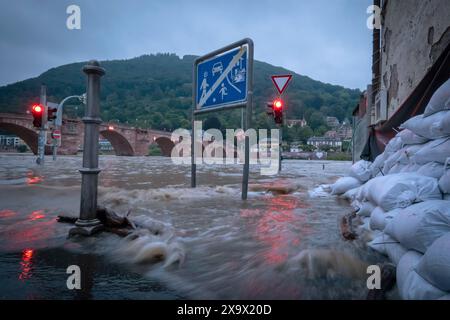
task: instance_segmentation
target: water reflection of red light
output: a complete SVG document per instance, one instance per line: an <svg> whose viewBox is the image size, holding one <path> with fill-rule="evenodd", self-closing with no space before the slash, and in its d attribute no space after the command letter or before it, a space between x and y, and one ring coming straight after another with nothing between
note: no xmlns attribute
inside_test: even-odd
<svg viewBox="0 0 450 320"><path fill-rule="evenodd" d="M30 185L37 184L41 182L42 182L43 178L41 176L37 176L31 171L30 170L27 174L27 184Z"/></svg>
<svg viewBox="0 0 450 320"><path fill-rule="evenodd" d="M32 221L45 218L45 215L43 210L35 210L37 211L33 211L30 216L30 220L32 220Z"/></svg>
<svg viewBox="0 0 450 320"><path fill-rule="evenodd" d="M0 218L6 218L11 217L17 214L16 213L16 212L12 210L6 209L4 210L0 210Z"/></svg>
<svg viewBox="0 0 450 320"><path fill-rule="evenodd" d="M311 233L311 230L305 222L305 215L299 215L294 212L296 209L309 207L297 197L289 195L279 195L281 196L270 197L266 197L267 205L266 209L261 210L255 209L246 209L241 211L241 217L246 218L257 218L256 237L269 246L268 250L264 252L263 256L266 261L272 264L280 264L286 261L289 254L289 250L293 247L299 247L301 243L301 238Z"/></svg>
<svg viewBox="0 0 450 320"><path fill-rule="evenodd" d="M32 272L32 260L34 252L33 249L24 249L22 252L22 259L20 263L21 267L21 272L19 276L19 280L25 280L29 279L32 275L31 270Z"/></svg>

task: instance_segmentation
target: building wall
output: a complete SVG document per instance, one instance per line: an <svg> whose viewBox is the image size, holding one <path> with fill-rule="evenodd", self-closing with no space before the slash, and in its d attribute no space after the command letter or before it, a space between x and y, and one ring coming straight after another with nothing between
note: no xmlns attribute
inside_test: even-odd
<svg viewBox="0 0 450 320"><path fill-rule="evenodd" d="M407 98L450 42L450 0L385 0L383 6L383 15L381 35L381 87L387 90L387 114L389 118Z"/></svg>

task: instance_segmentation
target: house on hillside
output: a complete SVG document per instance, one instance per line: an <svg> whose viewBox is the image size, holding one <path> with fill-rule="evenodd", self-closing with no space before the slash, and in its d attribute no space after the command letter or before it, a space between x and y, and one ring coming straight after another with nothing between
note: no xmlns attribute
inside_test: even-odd
<svg viewBox="0 0 450 320"><path fill-rule="evenodd" d="M326 123L329 128L334 129L338 128L340 124L339 120L335 117L328 117L327 115L326 119Z"/></svg>
<svg viewBox="0 0 450 320"><path fill-rule="evenodd" d="M340 138L322 137L312 137L308 139L307 144L310 145L314 146L316 149L320 149L326 146L333 149L339 149L339 151L342 147L342 141Z"/></svg>
<svg viewBox="0 0 450 320"><path fill-rule="evenodd" d="M292 128L294 126L299 126L303 128L303 127L307 126L307 122L304 118L302 119L291 119L286 121L289 128Z"/></svg>

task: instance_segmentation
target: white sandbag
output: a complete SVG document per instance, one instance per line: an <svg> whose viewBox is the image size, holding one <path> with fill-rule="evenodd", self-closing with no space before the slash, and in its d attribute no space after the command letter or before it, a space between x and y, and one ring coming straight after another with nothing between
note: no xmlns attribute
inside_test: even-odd
<svg viewBox="0 0 450 320"><path fill-rule="evenodd" d="M381 208L380 207L376 207L372 212L370 216L370 223L369 225L372 230L378 230L383 231L383 230L385 226L385 214L386 212Z"/></svg>
<svg viewBox="0 0 450 320"><path fill-rule="evenodd" d="M348 200L350 201L354 201L358 192L359 192L359 186L358 188L354 188L349 190L342 195L343 198Z"/></svg>
<svg viewBox="0 0 450 320"><path fill-rule="evenodd" d="M386 247L386 243L388 238L390 239L390 237L388 236L383 232L377 236L371 241L367 243L368 247L380 253L380 254L387 255Z"/></svg>
<svg viewBox="0 0 450 320"><path fill-rule="evenodd" d="M450 79L447 80L447 81L436 90L425 109L424 116L426 117L431 115L437 112L450 109Z"/></svg>
<svg viewBox="0 0 450 320"><path fill-rule="evenodd" d="M384 175L389 174L389 173L393 166L397 163L399 159L403 154L405 150L403 149L399 149L401 150L398 150L392 154L385 160L384 165L382 171Z"/></svg>
<svg viewBox="0 0 450 320"><path fill-rule="evenodd" d="M420 253L413 251L409 251L402 256L397 266L396 273L398 291L401 298L405 300L431 300L438 299L446 295L447 293L435 287L430 283L421 277L415 270L415 268L418 264L422 256Z"/></svg>
<svg viewBox="0 0 450 320"><path fill-rule="evenodd" d="M371 170L370 168L372 164L371 162L363 160L360 160L352 165L349 175L357 179L361 182L364 183L370 179L371 177Z"/></svg>
<svg viewBox="0 0 450 320"><path fill-rule="evenodd" d="M369 223L370 225L370 218L368 217L363 217L362 220L362 225L358 226L357 229L357 233L360 234L363 232L372 231L370 228Z"/></svg>
<svg viewBox="0 0 450 320"><path fill-rule="evenodd" d="M439 180L439 187L442 193L447 195L450 194L450 158L448 158L444 166L444 172L442 176Z"/></svg>
<svg viewBox="0 0 450 320"><path fill-rule="evenodd" d="M411 159L412 159L413 156L423 148L423 145L411 145L402 149L402 153L401 151L399 158L398 156L397 163L399 163L404 165L408 165L412 163Z"/></svg>
<svg viewBox="0 0 450 320"><path fill-rule="evenodd" d="M388 144L386 146L384 151L389 155L399 150L403 147L403 143L401 138L399 137L394 137L394 138L390 140Z"/></svg>
<svg viewBox="0 0 450 320"><path fill-rule="evenodd" d="M360 216L365 217L370 217L371 214L375 207L371 202L367 201L362 201L364 202L360 202L360 207L358 212L356 213Z"/></svg>
<svg viewBox="0 0 450 320"><path fill-rule="evenodd" d="M410 164L406 166L401 170L401 173L416 172L417 172L418 169L422 167L422 165L416 164Z"/></svg>
<svg viewBox="0 0 450 320"><path fill-rule="evenodd" d="M441 178L444 172L444 167L441 163L435 162L430 162L422 166L417 170L417 174L424 176L433 177L431 178L439 179Z"/></svg>
<svg viewBox="0 0 450 320"><path fill-rule="evenodd" d="M363 186L362 193L364 197L382 208L383 210L388 211L398 208L403 208L407 207L413 203L427 200L438 199L442 199L442 195L439 189L437 180L433 178L421 176L414 173L398 173L374 178L370 180Z"/></svg>
<svg viewBox="0 0 450 320"><path fill-rule="evenodd" d="M396 214L392 220L387 225L384 230L385 233L397 240L408 250L414 250L425 253L428 247L437 239L446 233L450 231L450 202L443 200L432 200L416 204L402 210Z"/></svg>
<svg viewBox="0 0 450 320"><path fill-rule="evenodd" d="M388 238L392 241L386 243L386 251L389 258L391 262L397 265L401 259L408 251L407 249L403 247L400 243L389 237Z"/></svg>
<svg viewBox="0 0 450 320"><path fill-rule="evenodd" d="M396 136L401 138L403 145L409 145L422 144L428 141L429 141L429 139L418 135L408 129L404 129L396 135Z"/></svg>
<svg viewBox="0 0 450 320"><path fill-rule="evenodd" d="M376 251L389 257L390 261L397 266L401 258L407 251L404 247L399 244L399 242L384 233L382 233L369 243L368 242L368 246Z"/></svg>
<svg viewBox="0 0 450 320"><path fill-rule="evenodd" d="M450 135L450 127L446 125L450 122L450 111L442 111L431 115L427 117L420 115L411 118L404 123L399 127L402 129L408 129L412 131L417 135L425 137L429 139L436 139L448 136Z"/></svg>
<svg viewBox="0 0 450 320"><path fill-rule="evenodd" d="M395 209L388 212L385 212L382 208L378 207L377 207L371 212L370 219L370 228L373 230L378 230L383 231L388 223L394 218L401 209Z"/></svg>
<svg viewBox="0 0 450 320"><path fill-rule="evenodd" d="M445 291L450 291L450 233L447 233L436 240L428 249L415 269L420 276L438 288Z"/></svg>
<svg viewBox="0 0 450 320"><path fill-rule="evenodd" d="M386 157L387 153L383 153L377 156L372 164L371 169L371 176L372 178L378 176L382 171Z"/></svg>
<svg viewBox="0 0 450 320"><path fill-rule="evenodd" d="M388 174L392 174L401 173L402 171L406 166L406 165L400 163L396 163L387 173Z"/></svg>
<svg viewBox="0 0 450 320"><path fill-rule="evenodd" d="M425 164L431 162L438 162L443 164L447 161L445 160L450 157L450 138L444 138L440 139L434 140L425 144L419 151L414 154L411 158L414 163L421 164Z"/></svg>
<svg viewBox="0 0 450 320"><path fill-rule="evenodd" d="M361 182L357 179L352 177L344 177L339 179L331 186L332 192L330 192L334 195L339 195L343 194L349 190L356 188L360 186L361 186Z"/></svg>

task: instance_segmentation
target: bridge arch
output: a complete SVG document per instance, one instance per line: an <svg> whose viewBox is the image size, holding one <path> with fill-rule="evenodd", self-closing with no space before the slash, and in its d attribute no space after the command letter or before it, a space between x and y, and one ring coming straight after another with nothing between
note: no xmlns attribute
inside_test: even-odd
<svg viewBox="0 0 450 320"><path fill-rule="evenodd" d="M34 154L37 154L38 148L38 135L36 131L23 126L17 124L4 122L0 122L0 128L17 136L24 141Z"/></svg>
<svg viewBox="0 0 450 320"><path fill-rule="evenodd" d="M108 130L101 130L100 133L102 136L110 142L117 156L134 156L135 153L130 143L123 135L116 131L107 129Z"/></svg>
<svg viewBox="0 0 450 320"><path fill-rule="evenodd" d="M170 138L161 136L154 139L154 143L155 143L158 145L161 150L163 156L170 157L171 155L172 149L173 149L175 145L173 141Z"/></svg>

